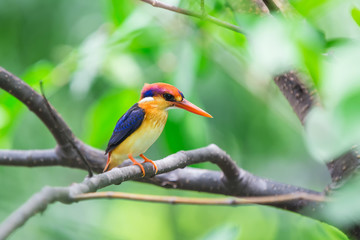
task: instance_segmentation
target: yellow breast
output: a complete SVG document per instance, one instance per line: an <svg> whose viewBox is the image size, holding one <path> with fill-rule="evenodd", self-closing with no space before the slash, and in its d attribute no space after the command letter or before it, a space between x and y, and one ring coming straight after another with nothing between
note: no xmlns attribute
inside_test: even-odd
<svg viewBox="0 0 360 240"><path fill-rule="evenodd" d="M162 111L154 109L146 112L144 119L140 127L136 130L112 151L111 156L118 164L124 160L128 158L128 154L132 154L133 156L137 156L141 154L146 152L151 145L156 141L162 132L166 122L167 118L167 111Z"/></svg>

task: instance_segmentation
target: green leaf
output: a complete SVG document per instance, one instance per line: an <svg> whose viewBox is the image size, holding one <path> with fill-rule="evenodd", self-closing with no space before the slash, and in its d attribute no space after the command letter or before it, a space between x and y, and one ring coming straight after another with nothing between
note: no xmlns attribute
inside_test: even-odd
<svg viewBox="0 0 360 240"><path fill-rule="evenodd" d="M107 94L94 105L89 111L87 115L84 119L88 119L87 127L86 136L85 135L86 142L93 146L97 147L104 148L110 137L117 121L138 99L138 92L134 90L125 90L121 91L117 90L116 92L112 92Z"/></svg>
<svg viewBox="0 0 360 240"><path fill-rule="evenodd" d="M347 145L344 146L343 142L339 141L340 137L340 134L332 116L330 112L325 110L322 108L314 108L308 115L306 121L305 130L306 134L305 136L307 145L310 152L314 159L321 161L328 161L334 157L342 153L346 149Z"/></svg>
<svg viewBox="0 0 360 240"><path fill-rule="evenodd" d="M341 132L341 138L343 142L348 142L349 147L354 144L360 142L360 113L359 109L360 103L360 88L354 88L354 92L350 92L341 99L339 103L336 107L334 113L334 117L336 120L338 125Z"/></svg>
<svg viewBox="0 0 360 240"><path fill-rule="evenodd" d="M351 10L351 15L354 20L357 24L359 27L360 25L360 10L355 7Z"/></svg>

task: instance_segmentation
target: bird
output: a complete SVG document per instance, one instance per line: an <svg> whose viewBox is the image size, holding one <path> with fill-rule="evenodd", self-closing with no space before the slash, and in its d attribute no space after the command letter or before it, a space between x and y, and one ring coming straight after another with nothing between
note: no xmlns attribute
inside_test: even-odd
<svg viewBox="0 0 360 240"><path fill-rule="evenodd" d="M158 169L157 164L143 155L148 149L158 138L161 134L166 123L169 109L180 108L205 117L212 118L210 114L185 99L183 93L174 86L166 83L157 83L149 84L145 83L141 93L140 100L131 107L117 122L107 146L105 152L108 156L106 165L103 171L104 173L121 164L124 160L129 159L136 165L140 167L142 172L142 176L145 177L145 171L143 166L134 159L134 156L139 156L144 159L144 162L149 162L154 166L156 175Z"/></svg>

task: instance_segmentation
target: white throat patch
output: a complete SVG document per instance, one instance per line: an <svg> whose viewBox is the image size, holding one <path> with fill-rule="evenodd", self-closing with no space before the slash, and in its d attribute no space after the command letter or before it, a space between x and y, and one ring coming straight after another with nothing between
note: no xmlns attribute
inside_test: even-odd
<svg viewBox="0 0 360 240"><path fill-rule="evenodd" d="M154 101L154 98L152 97L146 97L142 99L141 99L139 103L150 102L150 101Z"/></svg>
<svg viewBox="0 0 360 240"><path fill-rule="evenodd" d="M172 107L167 107L166 110L175 109L181 109L175 106L170 106Z"/></svg>

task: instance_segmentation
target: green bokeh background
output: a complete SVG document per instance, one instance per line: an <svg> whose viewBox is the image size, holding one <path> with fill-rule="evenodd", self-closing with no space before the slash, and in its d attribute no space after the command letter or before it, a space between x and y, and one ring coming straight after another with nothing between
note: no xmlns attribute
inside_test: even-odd
<svg viewBox="0 0 360 240"><path fill-rule="evenodd" d="M181 111L171 111L163 134L147 153L148 158L158 159L180 150L188 150L214 143L224 149L243 168L260 176L321 191L330 180L324 164L314 161L309 152L302 127L286 100L268 76L256 75L263 70L252 57L248 40L242 35L211 24L155 8L135 0L101 0L97 1L69 0L48 1L40 0L1 0L0 5L0 65L23 79L38 91L39 81L43 80L48 98L79 138L86 143L104 150L117 119L139 98L139 93L144 83L167 82L180 88L187 99L211 113L215 118L207 119ZM266 206L219 207L215 206L176 206L161 204L126 201L93 200L70 205L57 203L49 206L43 214L36 215L12 235L11 239L347 239L338 230L331 226L300 215ZM22 168L0 166L0 222L43 186L66 186L83 180L87 172L59 167ZM4 91L0 91L0 149L43 149L55 147L55 141L39 119L17 100ZM294 12L306 19L308 24L299 33L288 31L302 55L296 57L296 61L308 75L313 77L315 86L321 86L321 53L326 46L327 36L321 29L322 23L309 9L323 7L325 1L292 1ZM263 21L258 16L244 15L229 11L225 1L211 0L205 5L210 13L223 19L250 29ZM118 186L109 186L105 190L148 194L205 197L213 196L209 194L164 189L146 184L126 182ZM198 3L182 0L179 5L199 12ZM205 163L195 167L217 169L211 164ZM295 27L301 20L296 19L285 28ZM331 9L337 7L336 1L332 1ZM280 18L280 23L287 22ZM304 31L310 34L303 36Z"/></svg>

